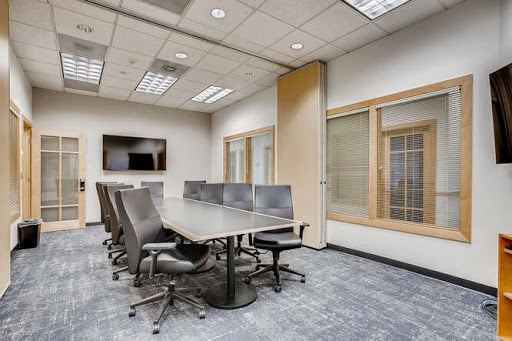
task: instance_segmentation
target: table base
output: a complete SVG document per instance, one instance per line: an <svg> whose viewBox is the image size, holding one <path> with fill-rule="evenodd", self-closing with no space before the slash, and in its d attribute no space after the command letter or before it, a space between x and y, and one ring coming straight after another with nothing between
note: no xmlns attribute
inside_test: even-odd
<svg viewBox="0 0 512 341"><path fill-rule="evenodd" d="M212 306L216 308L223 309L235 309L244 307L249 305L255 301L257 297L257 292L255 288L243 282L235 282L235 294L233 298L228 298L228 291L227 284L223 284L215 286L210 288L205 292L204 297L207 303Z"/></svg>

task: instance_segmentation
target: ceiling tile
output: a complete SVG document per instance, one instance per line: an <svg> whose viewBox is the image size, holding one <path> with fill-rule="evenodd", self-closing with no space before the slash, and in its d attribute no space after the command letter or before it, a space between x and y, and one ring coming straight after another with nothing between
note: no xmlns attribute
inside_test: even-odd
<svg viewBox="0 0 512 341"><path fill-rule="evenodd" d="M185 79L179 79L173 86L173 88L190 91L198 93L202 91L206 88L208 87L208 85L203 83L198 82Z"/></svg>
<svg viewBox="0 0 512 341"><path fill-rule="evenodd" d="M214 39L221 40L227 35L227 33L207 26L201 24L194 21L183 18L178 25L180 27L195 33L209 37Z"/></svg>
<svg viewBox="0 0 512 341"><path fill-rule="evenodd" d="M237 36L233 34L228 35L223 41L225 44L248 51L255 53L262 51L265 47L261 45L257 44L253 42Z"/></svg>
<svg viewBox="0 0 512 341"><path fill-rule="evenodd" d="M246 63L246 64L257 67L264 70L271 72L276 70L281 67L279 65L261 58L255 57L251 57Z"/></svg>
<svg viewBox="0 0 512 341"><path fill-rule="evenodd" d="M187 101L187 99L164 95L154 104L156 105L175 108L176 108Z"/></svg>
<svg viewBox="0 0 512 341"><path fill-rule="evenodd" d="M217 101L212 104L208 104L207 107L211 105L216 105L220 107L225 107L233 104L237 101L231 98L231 94Z"/></svg>
<svg viewBox="0 0 512 341"><path fill-rule="evenodd" d="M180 18L178 14L168 11L156 6L154 6L146 2L142 2L137 0L123 0L122 7L135 12L147 18L156 20L162 23L169 24L175 26L178 22Z"/></svg>
<svg viewBox="0 0 512 341"><path fill-rule="evenodd" d="M180 44L188 46L207 52L211 50L211 49L216 45L211 43L204 40L198 39L191 36L186 35L174 32L173 32L168 39L170 41Z"/></svg>
<svg viewBox="0 0 512 341"><path fill-rule="evenodd" d="M266 57L277 62L284 64L288 64L296 58L281 53L270 49L263 50L265 51L260 52L261 55Z"/></svg>
<svg viewBox="0 0 512 341"><path fill-rule="evenodd" d="M325 44L325 42L309 34L299 30L296 30L291 33L282 39L271 46L270 47L272 50L294 57L294 59L299 58L307 54L312 52ZM303 48L299 50L295 50L291 48L291 45L295 43L299 43L303 44Z"/></svg>
<svg viewBox="0 0 512 341"><path fill-rule="evenodd" d="M211 84L213 83L222 77L222 75L212 72L193 68L188 71L182 78L191 80L207 84Z"/></svg>
<svg viewBox="0 0 512 341"><path fill-rule="evenodd" d="M438 0L412 0L372 21L377 25L388 32L394 32L419 21L437 12L444 10L444 8Z"/></svg>
<svg viewBox="0 0 512 341"><path fill-rule="evenodd" d="M253 83L239 90L239 92L250 95L251 94L258 92L268 87L259 84Z"/></svg>
<svg viewBox="0 0 512 341"><path fill-rule="evenodd" d="M234 35L266 47L277 41L292 31L293 27L267 15L263 13L256 11L245 21L237 28L233 32Z"/></svg>
<svg viewBox="0 0 512 341"><path fill-rule="evenodd" d="M158 100L162 97L161 96L152 94L145 93L141 92L133 91L129 98L128 97L128 101L133 102L145 104L153 104Z"/></svg>
<svg viewBox="0 0 512 341"><path fill-rule="evenodd" d="M164 42L164 40L150 35L129 29L117 25L114 35L112 46L131 51L151 56L156 56L156 55L162 46Z"/></svg>
<svg viewBox="0 0 512 341"><path fill-rule="evenodd" d="M51 9L49 5L44 3L32 0L17 0L13 1L10 1L9 12L9 19L12 20L28 24L49 30L53 30L53 22L51 16Z"/></svg>
<svg viewBox="0 0 512 341"><path fill-rule="evenodd" d="M383 37L388 34L387 32L372 24L368 24L334 41L332 44L343 49L347 51L352 51L370 43Z"/></svg>
<svg viewBox="0 0 512 341"><path fill-rule="evenodd" d="M40 74L39 73L25 72L26 75L29 80L30 84L35 87L43 88L58 91L63 91L63 83L62 78L52 77L48 77L48 75Z"/></svg>
<svg viewBox="0 0 512 341"><path fill-rule="evenodd" d="M238 91L232 92L234 93L229 94L229 98L235 101L238 101L243 99L249 96L251 96L246 93L243 93Z"/></svg>
<svg viewBox="0 0 512 341"><path fill-rule="evenodd" d="M229 77L225 77L215 82L214 85L234 90L238 90L245 87L251 83L249 83L240 79Z"/></svg>
<svg viewBox="0 0 512 341"><path fill-rule="evenodd" d="M100 82L100 85L103 86L118 88L118 89L133 90L137 87L138 81L129 80L103 75Z"/></svg>
<svg viewBox="0 0 512 341"><path fill-rule="evenodd" d="M323 40L332 41L362 26L369 22L362 15L352 8L344 3L338 2L327 10L323 12L302 26L301 29L318 37Z"/></svg>
<svg viewBox="0 0 512 341"><path fill-rule="evenodd" d="M104 3L108 5L117 6L119 6L121 1L122 0L99 0L100 3ZM46 0L42 0L44 1Z"/></svg>
<svg viewBox="0 0 512 341"><path fill-rule="evenodd" d="M229 76L239 79L243 80L249 83L252 83L271 73L269 72L261 69L245 64L243 64L238 67L229 74Z"/></svg>
<svg viewBox="0 0 512 341"><path fill-rule="evenodd" d="M96 6L86 4L80 1L76 0L50 0L50 3L55 6L63 8L68 10L104 21L111 23L115 23L116 14L110 11L102 9Z"/></svg>
<svg viewBox="0 0 512 341"><path fill-rule="evenodd" d="M180 64L189 66L193 66L197 64L206 54L206 52L184 45L173 42L168 41L160 51L158 55L158 58ZM185 53L189 56L185 59L180 59L175 56L176 53Z"/></svg>
<svg viewBox="0 0 512 341"><path fill-rule="evenodd" d="M132 90L119 89L110 87L102 86L100 86L99 93L99 97L103 97L113 99L124 101L127 100L130 95L132 91Z"/></svg>
<svg viewBox="0 0 512 341"><path fill-rule="evenodd" d="M253 8L258 8L261 4L265 2L265 0L238 0L243 3L244 3L249 6Z"/></svg>
<svg viewBox="0 0 512 341"><path fill-rule="evenodd" d="M442 4L449 8L450 7L452 7L464 1L465 0L440 0Z"/></svg>
<svg viewBox="0 0 512 341"><path fill-rule="evenodd" d="M303 0L299 1L295 0L267 0L259 9L259 10L266 13L287 23L296 27L300 26L313 17L334 4L338 0Z"/></svg>
<svg viewBox="0 0 512 341"><path fill-rule="evenodd" d="M193 111L201 111L201 110L206 108L207 104L206 106L204 103L192 101L188 101L178 107L181 109Z"/></svg>
<svg viewBox="0 0 512 341"><path fill-rule="evenodd" d="M61 77L61 72L60 65L43 63L38 61L31 60L29 59L19 58L19 61L22 66L24 71L44 74L56 77Z"/></svg>
<svg viewBox="0 0 512 341"><path fill-rule="evenodd" d="M45 48L50 49L56 50L55 37L54 32L16 22L10 21L9 31L9 36L12 40Z"/></svg>
<svg viewBox="0 0 512 341"><path fill-rule="evenodd" d="M330 44L326 44L307 55L299 58L306 63L316 60L320 60L326 62L336 58L347 53L345 51Z"/></svg>
<svg viewBox="0 0 512 341"><path fill-rule="evenodd" d="M170 36L170 31L166 29L137 20L121 15L120 14L117 24L124 27L128 28L157 37L162 39L166 39Z"/></svg>
<svg viewBox="0 0 512 341"><path fill-rule="evenodd" d="M171 88L167 90L163 96L167 98L168 97L185 99L186 100L190 99L195 96L198 92L194 91L186 90L176 88L175 89L173 85Z"/></svg>
<svg viewBox="0 0 512 341"><path fill-rule="evenodd" d="M283 75L291 71L292 71L292 69L285 67L279 67L278 69L274 71L276 73L280 75Z"/></svg>
<svg viewBox="0 0 512 341"><path fill-rule="evenodd" d="M216 45L210 52L210 53L236 61L242 63L247 61L250 57L250 55L219 45Z"/></svg>
<svg viewBox="0 0 512 341"><path fill-rule="evenodd" d="M15 52L17 57L29 59L50 64L60 64L59 56L57 51L47 49L43 48L14 41L10 41L10 43L13 48Z"/></svg>
<svg viewBox="0 0 512 341"><path fill-rule="evenodd" d="M222 74L226 74L236 68L240 63L235 61L217 56L216 55L208 54L197 64L197 68L205 70L215 70L215 72Z"/></svg>
<svg viewBox="0 0 512 341"><path fill-rule="evenodd" d="M292 66L296 68L299 68L305 65L305 64L302 60L298 59L290 63L290 66Z"/></svg>
<svg viewBox="0 0 512 341"><path fill-rule="evenodd" d="M138 69L148 69L154 58L143 55L136 53L118 49L113 47L109 47L106 56L105 60L108 62L130 67Z"/></svg>
<svg viewBox="0 0 512 341"><path fill-rule="evenodd" d="M246 5L235 0L210 0L206 1L194 1L188 10L184 17L186 18L226 33L230 32L243 22L253 11L253 9ZM221 19L217 19L212 16L210 12L216 8L223 9L226 13L225 17Z"/></svg>
<svg viewBox="0 0 512 341"><path fill-rule="evenodd" d="M54 15L57 32L82 39L95 42L106 46L110 45L110 43L114 26L113 24L102 21L87 16L81 15L55 6L54 11ZM88 33L81 31L77 28L77 24L84 24L92 28L92 32Z"/></svg>
<svg viewBox="0 0 512 341"><path fill-rule="evenodd" d="M141 80L145 73L143 70L136 69L125 66L120 65L107 62L104 67L103 76L109 76L124 79L137 81Z"/></svg>
<svg viewBox="0 0 512 341"><path fill-rule="evenodd" d="M272 86L276 84L278 79L279 75L274 73L271 73L257 80L257 83L260 84L267 86Z"/></svg>
<svg viewBox="0 0 512 341"><path fill-rule="evenodd" d="M69 93L83 95L95 97L99 96L98 95L98 93L90 91L74 89L70 88L64 88L64 92Z"/></svg>

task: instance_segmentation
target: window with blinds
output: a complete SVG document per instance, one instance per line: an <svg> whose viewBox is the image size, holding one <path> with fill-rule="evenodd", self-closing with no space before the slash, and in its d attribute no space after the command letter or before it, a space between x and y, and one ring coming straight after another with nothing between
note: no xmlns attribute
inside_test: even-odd
<svg viewBox="0 0 512 341"><path fill-rule="evenodd" d="M12 221L18 218L20 214L20 189L19 166L19 134L19 126L18 124L19 120L17 115L11 111L9 115L9 212L11 220Z"/></svg>
<svg viewBox="0 0 512 341"><path fill-rule="evenodd" d="M369 151L369 111L365 109L360 112L354 112L338 117L331 117L327 122L327 177L328 181L327 192L327 208L329 212L360 217L368 217Z"/></svg>

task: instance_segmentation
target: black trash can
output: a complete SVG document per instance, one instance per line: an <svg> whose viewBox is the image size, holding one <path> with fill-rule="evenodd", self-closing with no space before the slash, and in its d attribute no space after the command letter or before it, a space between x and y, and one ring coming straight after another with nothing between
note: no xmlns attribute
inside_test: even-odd
<svg viewBox="0 0 512 341"><path fill-rule="evenodd" d="M38 246L40 238L40 232L42 220L25 220L17 224L18 232L18 245L19 249L34 248Z"/></svg>

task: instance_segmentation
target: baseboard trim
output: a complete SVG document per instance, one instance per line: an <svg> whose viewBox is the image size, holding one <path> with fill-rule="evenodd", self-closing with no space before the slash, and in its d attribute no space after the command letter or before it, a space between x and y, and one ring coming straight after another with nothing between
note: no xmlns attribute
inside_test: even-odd
<svg viewBox="0 0 512 341"><path fill-rule="evenodd" d="M4 295L10 286L11 285L11 281L9 280L7 284L0 294L0 299L3 298Z"/></svg>
<svg viewBox="0 0 512 341"><path fill-rule="evenodd" d="M10 253L11 259L14 254L19 248L19 243L18 243L14 246L15 247L11 249Z"/></svg>
<svg viewBox="0 0 512 341"><path fill-rule="evenodd" d="M98 221L96 222L86 222L86 226L92 226L101 225L102 223Z"/></svg>
<svg viewBox="0 0 512 341"><path fill-rule="evenodd" d="M335 244L327 243L328 248L357 256L393 266L430 277L454 284L489 295L496 297L497 295L497 288L489 286L444 273L407 263L388 258L365 252L340 246Z"/></svg>

